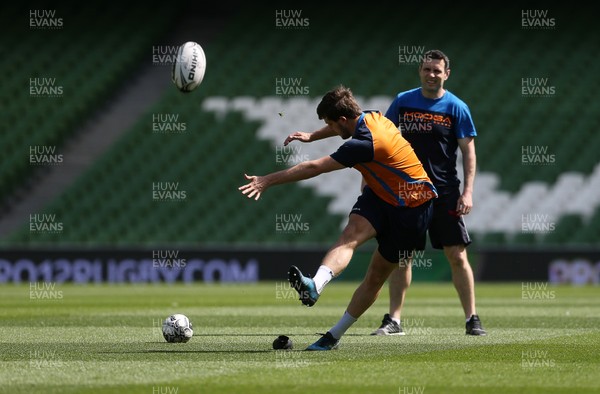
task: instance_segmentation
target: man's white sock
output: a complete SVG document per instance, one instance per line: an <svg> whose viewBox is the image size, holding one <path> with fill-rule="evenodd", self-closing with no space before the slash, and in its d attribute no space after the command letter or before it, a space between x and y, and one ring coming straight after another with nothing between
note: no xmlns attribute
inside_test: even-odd
<svg viewBox="0 0 600 394"><path fill-rule="evenodd" d="M324 265L321 265L318 270L313 279L316 287L317 292L320 294L327 283L333 279L333 272L329 268Z"/></svg>
<svg viewBox="0 0 600 394"><path fill-rule="evenodd" d="M358 320L353 317L346 311L342 317L334 327L329 330L329 331L335 339L340 339L351 325L352 325Z"/></svg>
<svg viewBox="0 0 600 394"><path fill-rule="evenodd" d="M400 319L399 319L392 317L391 320L395 322L395 323L399 325L400 323Z"/></svg>

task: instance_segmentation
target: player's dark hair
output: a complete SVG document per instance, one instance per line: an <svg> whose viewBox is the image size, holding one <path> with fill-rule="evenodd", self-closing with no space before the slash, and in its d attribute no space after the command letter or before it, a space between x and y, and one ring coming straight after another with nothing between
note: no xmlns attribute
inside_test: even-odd
<svg viewBox="0 0 600 394"><path fill-rule="evenodd" d="M328 119L336 122L341 116L352 119L358 116L363 112L353 95L350 89L341 85L326 93L317 107L317 114L320 119Z"/></svg>
<svg viewBox="0 0 600 394"><path fill-rule="evenodd" d="M450 67L450 61L447 55L440 50L434 49L435 50L430 50L424 53L423 57L423 61L421 63L421 67L425 61L429 61L433 59L438 60L444 60L445 65L443 69L448 70Z"/></svg>

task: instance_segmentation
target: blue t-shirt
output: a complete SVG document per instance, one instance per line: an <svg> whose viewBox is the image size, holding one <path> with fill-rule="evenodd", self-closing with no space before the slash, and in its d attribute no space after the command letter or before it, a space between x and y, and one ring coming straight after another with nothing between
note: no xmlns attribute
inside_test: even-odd
<svg viewBox="0 0 600 394"><path fill-rule="evenodd" d="M430 99L422 96L421 87L399 93L386 112L385 116L393 122L400 130L403 137L410 142L415 152L436 188L451 187L459 187L460 181L457 176L456 166L458 139L477 136L476 131L469 108L462 100L447 90L440 99Z"/></svg>

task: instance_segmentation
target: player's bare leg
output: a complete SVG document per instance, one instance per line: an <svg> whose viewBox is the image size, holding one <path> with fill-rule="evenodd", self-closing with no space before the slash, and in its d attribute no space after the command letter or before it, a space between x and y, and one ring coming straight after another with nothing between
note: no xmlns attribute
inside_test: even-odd
<svg viewBox="0 0 600 394"><path fill-rule="evenodd" d="M483 328L475 307L474 277L473 272L468 260L466 248L464 245L444 246L444 252L450 264L452 273L452 279L464 311L466 319L466 333L470 335L486 335L486 331Z"/></svg>
<svg viewBox="0 0 600 394"><path fill-rule="evenodd" d="M396 269L397 265L389 262L376 249L373 255L365 277L359 286L355 291L351 300L347 308L347 312L353 317L357 319L373 304L379 295L381 289L392 272Z"/></svg>
<svg viewBox="0 0 600 394"><path fill-rule="evenodd" d="M408 258L400 261L396 269L393 270L388 279L389 297L389 314L384 315L380 327L370 335L405 335L401 325L401 315L406 293L411 283L412 277L412 272L411 267L412 259Z"/></svg>
<svg viewBox="0 0 600 394"><path fill-rule="evenodd" d="M333 272L334 276L338 276L348 265L356 248L371 238L375 237L376 232L369 221L363 216L356 214L350 214L348 223L340 236L336 242L329 250L322 261L322 265L326 266Z"/></svg>
<svg viewBox="0 0 600 394"><path fill-rule="evenodd" d="M376 235L376 231L367 219L357 214L350 214L348 223L335 244L329 250L323 259L320 267L315 275L312 279L304 276L298 268L294 266L290 267L288 274L288 279L292 287L298 291L301 302L307 306L311 306L315 304L326 284L341 273L346 268L350 261L356 248Z"/></svg>
<svg viewBox="0 0 600 394"><path fill-rule="evenodd" d="M401 317L401 312L404 302L406 293L412 281L411 259L403 259L398 265L396 269L392 272L388 280L390 303L390 308L389 310L391 318L400 321Z"/></svg>
<svg viewBox="0 0 600 394"><path fill-rule="evenodd" d="M308 347L306 350L332 350L337 348L339 344L339 340L344 334L373 303L374 303L391 272L395 269L395 265L384 259L376 249L373 255L365 277L359 286L355 291L346 311L340 320L324 335L317 341Z"/></svg>
<svg viewBox="0 0 600 394"><path fill-rule="evenodd" d="M473 272L467 256L467 248L463 245L456 245L452 246L444 246L444 253L450 263L450 267L452 271L452 281L457 292L465 314L466 322L466 333L469 335L485 335L487 334L482 325L475 307L475 280L473 277Z"/></svg>
<svg viewBox="0 0 600 394"><path fill-rule="evenodd" d="M450 264L452 275L452 279L457 292L466 317L467 319L476 313L474 287L474 277L473 272L468 260L466 249L464 245L455 245L451 246L444 246L444 253Z"/></svg>

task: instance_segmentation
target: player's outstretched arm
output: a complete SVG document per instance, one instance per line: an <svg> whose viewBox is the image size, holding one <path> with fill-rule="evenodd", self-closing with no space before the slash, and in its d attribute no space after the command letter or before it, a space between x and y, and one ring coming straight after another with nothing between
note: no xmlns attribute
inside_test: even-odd
<svg viewBox="0 0 600 394"><path fill-rule="evenodd" d="M287 169L276 172L263 176L250 175L245 174L245 178L251 182L238 188L241 192L249 198L259 199L262 193L267 189L272 186L285 183L294 182L314 177L327 172L347 168L329 156L318 159L303 162Z"/></svg>
<svg viewBox="0 0 600 394"><path fill-rule="evenodd" d="M322 128L311 133L305 132L295 132L287 136L283 144L286 147L290 142L294 141L307 142L311 142L330 137L337 135L339 135L327 125Z"/></svg>

